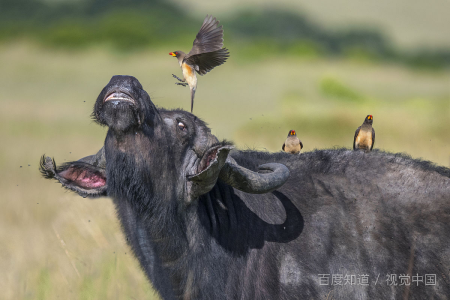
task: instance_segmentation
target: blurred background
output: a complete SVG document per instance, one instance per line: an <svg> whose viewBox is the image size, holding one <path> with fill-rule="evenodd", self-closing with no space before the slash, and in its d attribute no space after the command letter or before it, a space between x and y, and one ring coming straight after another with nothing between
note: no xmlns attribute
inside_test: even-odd
<svg viewBox="0 0 450 300"><path fill-rule="evenodd" d="M0 206L0 299L157 299L125 242L111 202L108 198L93 200L83 199L62 189L59 184L41 178L38 169L39 157L45 153L54 157L57 163L73 160L92 154L102 147L106 131L91 121L90 115L95 99L112 75L121 74L132 75L138 78L158 107L190 109L189 89L175 85L171 73L182 76L177 61L167 53L177 50L188 52L206 14L217 16L224 28L225 45L232 55L227 62L199 80L194 113L208 123L218 138L232 140L238 148L279 151L290 129L295 129L304 146L304 151L336 147L352 147L354 132L368 114L373 114L376 133L375 148L393 152L402 152L448 167L450 163L450 2L446 0L427 1L293 0L231 0L227 1L183 0L0 0Z"/></svg>

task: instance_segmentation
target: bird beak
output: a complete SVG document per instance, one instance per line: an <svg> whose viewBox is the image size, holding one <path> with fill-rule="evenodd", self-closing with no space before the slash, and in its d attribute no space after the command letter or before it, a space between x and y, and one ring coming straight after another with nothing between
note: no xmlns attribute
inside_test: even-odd
<svg viewBox="0 0 450 300"><path fill-rule="evenodd" d="M171 52L168 54L174 57L176 57L176 54L173 52Z"/></svg>

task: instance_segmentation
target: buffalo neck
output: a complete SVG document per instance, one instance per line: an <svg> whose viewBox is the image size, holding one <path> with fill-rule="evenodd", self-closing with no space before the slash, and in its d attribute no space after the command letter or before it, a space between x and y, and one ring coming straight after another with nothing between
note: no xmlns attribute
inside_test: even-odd
<svg viewBox="0 0 450 300"><path fill-rule="evenodd" d="M185 221L180 213L182 202L178 201L182 192L173 187L171 183L179 181L175 166L166 158L168 153L162 155L164 151L170 151L151 143L147 136L157 133L142 130L118 136L109 130L105 143L105 153L107 162L106 169L108 181L108 195L113 198L118 210L125 206L130 207L138 220L143 223L149 240L158 248L165 249L170 249L170 251L161 251L160 256L163 261L176 259L184 253L186 248ZM126 218L130 214L122 214L119 210L119 215ZM120 220L124 223L128 220ZM169 244L171 240L173 245Z"/></svg>
<svg viewBox="0 0 450 300"><path fill-rule="evenodd" d="M162 275L158 275L166 278L176 295L180 298L190 295L190 299L194 299L198 296L208 294L202 282L215 276L207 269L208 264L213 263L226 273L227 265L233 263L225 253L233 253L241 257L249 252L249 244L244 242L244 248L227 248L233 244L231 239L218 240L219 231L230 229L233 234L238 233L236 216L232 201L233 197L233 188L225 184L218 185L209 193L190 203L183 201L182 193L174 187L179 180L175 166L163 157L170 157L171 153L162 155L161 148L153 146L146 137L157 132L138 132L117 136L110 130L105 141L106 169L108 181L108 195L112 197L129 244L150 279L153 267L147 267L156 263L161 269ZM219 248L223 258L216 262L211 261L211 248ZM197 262L195 267L204 270L201 275L191 273L193 260ZM236 238L245 240L249 238L247 231L245 237L241 234ZM228 212L224 212L221 205L229 207ZM152 159L159 156L157 162ZM230 234L225 235L231 238Z"/></svg>

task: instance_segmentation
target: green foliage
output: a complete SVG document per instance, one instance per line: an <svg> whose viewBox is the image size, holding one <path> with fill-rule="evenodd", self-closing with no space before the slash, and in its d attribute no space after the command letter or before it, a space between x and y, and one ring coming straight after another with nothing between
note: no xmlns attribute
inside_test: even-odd
<svg viewBox="0 0 450 300"><path fill-rule="evenodd" d="M450 66L450 51L446 49L437 50L433 51L425 49L419 49L406 54L399 58L399 60L405 63L410 66L421 69L427 69L431 70L442 69L443 66Z"/></svg>
<svg viewBox="0 0 450 300"><path fill-rule="evenodd" d="M95 36L93 31L89 30L91 26L75 20L65 20L56 26L45 31L41 33L41 42L48 46L72 48L71 49L84 47L90 44L95 40Z"/></svg>
<svg viewBox="0 0 450 300"><path fill-rule="evenodd" d="M90 0L49 4L38 0L0 0L0 42L22 38L33 39L48 47L76 49L96 44L105 44L122 51L127 51L149 47L156 47L182 41L192 42L193 34L199 29L199 20L193 19L172 3L159 0ZM225 24L227 46L238 44L242 50L237 54L252 58L269 56L286 55L297 57L342 56L361 61L385 60L398 62L418 68L437 69L450 66L450 50L430 51L426 49L420 49L407 53L400 52L393 47L385 35L372 28L363 28L334 31L327 30L302 15L274 9L257 11L253 10L240 12L229 18L221 21Z"/></svg>
<svg viewBox="0 0 450 300"><path fill-rule="evenodd" d="M97 20L87 23L80 20L64 20L57 26L43 32L41 37L43 42L46 46L69 48L78 48L97 43L101 43L111 45L115 48L122 50L130 50L157 43L158 34L154 32L156 28L152 27L152 23L143 18L138 12L132 11L123 11L121 12L113 12L106 15Z"/></svg>
<svg viewBox="0 0 450 300"><path fill-rule="evenodd" d="M320 82L320 90L324 95L340 100L355 102L361 102L364 100L361 95L344 84L339 80L335 78L331 77L324 77Z"/></svg>
<svg viewBox="0 0 450 300"><path fill-rule="evenodd" d="M348 46L344 51L344 57L345 57L353 61L359 62L362 63L371 63L379 61L381 57L380 56L373 53L374 52L366 51L368 50L357 46L353 47Z"/></svg>
<svg viewBox="0 0 450 300"><path fill-rule="evenodd" d="M313 41L305 40L301 40L296 42L295 42L288 46L286 50L286 53L293 56L313 58L322 56L324 52L323 48L318 44Z"/></svg>
<svg viewBox="0 0 450 300"><path fill-rule="evenodd" d="M24 37L31 38L48 47L69 48L67 49L80 48L94 44L108 44L120 50L131 50L149 46L156 46L162 44L166 44L198 29L198 23L183 15L176 7L157 0L148 1L138 0L127 1L123 0L108 1L100 0L90 0L64 4L57 4L51 5L32 0L21 0L16 3L9 0L0 0L0 4L3 9L0 13L0 40L9 40ZM35 8L34 12L26 9L28 4ZM16 18L11 18L12 14ZM23 10L23 14L19 13Z"/></svg>
<svg viewBox="0 0 450 300"><path fill-rule="evenodd" d="M312 59L323 55L323 51L318 44L312 41L301 41L281 42L271 39L261 39L259 40L253 40L249 42L240 42L239 47L235 47L233 52L242 63L249 63L269 57L279 56L280 57L285 56Z"/></svg>

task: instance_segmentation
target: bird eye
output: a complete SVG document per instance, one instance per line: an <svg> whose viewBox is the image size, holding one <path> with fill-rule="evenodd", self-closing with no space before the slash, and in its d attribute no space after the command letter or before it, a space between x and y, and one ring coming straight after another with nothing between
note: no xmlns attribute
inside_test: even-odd
<svg viewBox="0 0 450 300"><path fill-rule="evenodd" d="M179 122L178 125L179 129L183 131L187 129L185 128L187 128L185 124L181 122Z"/></svg>

